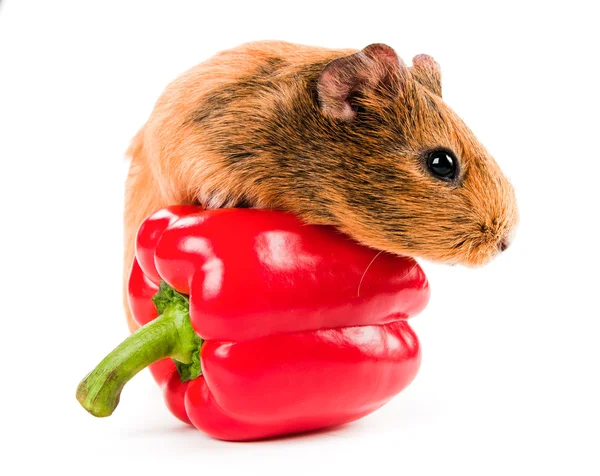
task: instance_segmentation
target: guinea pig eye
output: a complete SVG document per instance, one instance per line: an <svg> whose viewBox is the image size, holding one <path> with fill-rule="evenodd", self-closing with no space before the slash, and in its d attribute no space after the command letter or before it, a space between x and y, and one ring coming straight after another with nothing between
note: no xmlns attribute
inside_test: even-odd
<svg viewBox="0 0 600 476"><path fill-rule="evenodd" d="M457 160L450 152L442 150L437 150L428 154L427 159L427 166L430 172L437 178L448 181L454 180L457 175Z"/></svg>

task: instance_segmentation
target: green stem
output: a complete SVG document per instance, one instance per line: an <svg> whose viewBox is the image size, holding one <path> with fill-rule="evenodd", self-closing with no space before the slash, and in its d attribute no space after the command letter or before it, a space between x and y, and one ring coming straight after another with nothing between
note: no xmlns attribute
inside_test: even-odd
<svg viewBox="0 0 600 476"><path fill-rule="evenodd" d="M94 416L103 417L111 415L119 402L120 394L125 384L138 372L154 362L169 357L175 360L183 381L195 378L201 373L199 355L202 341L192 328L189 317L189 305L186 297L178 293L163 282L159 291L153 299L157 308L161 315L136 331L111 352L78 386L76 397L83 407Z"/></svg>

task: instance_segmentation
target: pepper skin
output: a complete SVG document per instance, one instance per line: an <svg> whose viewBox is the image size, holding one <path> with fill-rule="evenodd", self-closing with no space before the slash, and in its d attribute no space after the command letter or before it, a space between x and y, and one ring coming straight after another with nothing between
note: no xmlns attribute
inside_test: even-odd
<svg viewBox="0 0 600 476"><path fill-rule="evenodd" d="M142 224L137 234L136 254L129 282L129 302L135 321L142 327L128 339L161 320L152 299L161 286L181 294L176 314L185 312L189 295L190 338L201 337L201 374L183 382L182 366L173 361L178 360L193 367L192 358L182 351L165 349L159 360L150 365L151 373L164 390L166 404L176 417L221 440L252 440L343 424L357 419L381 407L414 379L420 363L419 341L405 319L423 310L430 296L425 274L412 258L402 257L364 247L332 227L307 225L286 212L249 209L204 210L191 206L174 206L156 212ZM94 414L83 402L103 400L87 391L95 385L83 380L77 398ZM113 399L117 403L121 385ZM130 370L128 380L138 369ZM103 375L114 375L106 368ZM110 414L112 408L98 416Z"/></svg>

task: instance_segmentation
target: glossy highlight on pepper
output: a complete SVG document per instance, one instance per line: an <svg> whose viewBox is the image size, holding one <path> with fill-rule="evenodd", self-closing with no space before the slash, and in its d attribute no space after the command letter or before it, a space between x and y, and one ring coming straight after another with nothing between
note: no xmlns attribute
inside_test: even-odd
<svg viewBox="0 0 600 476"><path fill-rule="evenodd" d="M136 252L129 283L129 303L135 320L142 328L128 338L132 339L146 327L165 320L165 315L187 315L198 343L201 374L182 382L182 370L193 366L192 347L183 352L174 344L157 354L156 362L150 364L151 373L164 390L165 402L175 416L215 437L226 440L250 440L343 424L357 419L381 407L414 379L420 362L419 342L405 319L423 310L429 298L429 288L424 273L412 258L397 256L362 246L332 227L307 225L286 212L249 209L204 210L194 206L174 206L156 212L142 224L137 235ZM91 391L82 381L80 401L102 400L100 376ZM168 296L159 312L153 300L160 288ZM172 346L178 355L167 354ZM189 300L189 309L180 304ZM172 328L173 316L167 327Z"/></svg>

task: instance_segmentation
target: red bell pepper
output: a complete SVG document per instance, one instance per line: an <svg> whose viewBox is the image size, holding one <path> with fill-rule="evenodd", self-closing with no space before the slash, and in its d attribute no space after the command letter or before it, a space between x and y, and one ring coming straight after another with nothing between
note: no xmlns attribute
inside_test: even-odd
<svg viewBox="0 0 600 476"><path fill-rule="evenodd" d="M77 398L92 415L109 416L117 405L122 387L134 375L148 364L156 381L163 387L167 405L176 417L221 440L249 440L337 425L355 420L382 406L413 380L420 364L419 341L405 319L423 310L429 298L429 286L423 271L413 259L380 252L357 243L330 226L307 226L288 212L248 209L203 210L192 206L177 206L158 211L143 223L138 232L135 259L129 283L129 302L135 320L142 326L110 354L79 385Z"/></svg>

